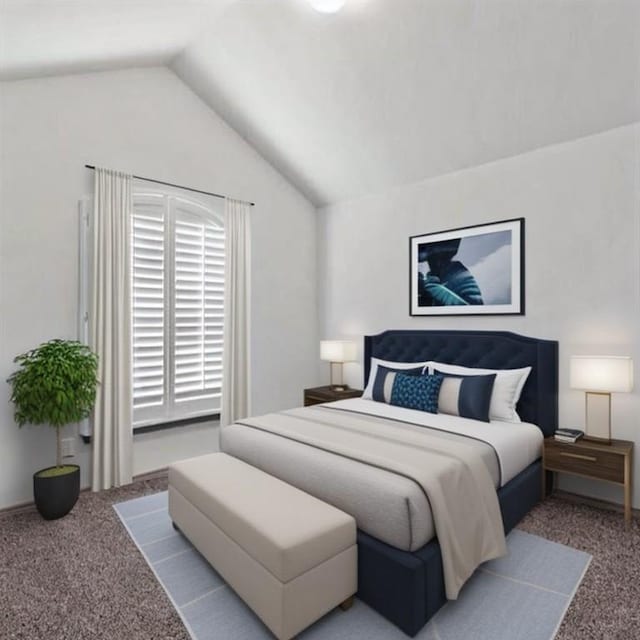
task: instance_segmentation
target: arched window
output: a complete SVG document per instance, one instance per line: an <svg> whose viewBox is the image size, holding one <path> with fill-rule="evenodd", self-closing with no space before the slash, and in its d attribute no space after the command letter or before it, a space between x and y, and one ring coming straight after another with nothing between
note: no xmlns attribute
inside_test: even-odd
<svg viewBox="0 0 640 640"><path fill-rule="evenodd" d="M168 193L134 192L133 232L132 236L133 314L132 323L134 428L143 426L219 413L221 398L224 301L224 229L222 208Z"/></svg>

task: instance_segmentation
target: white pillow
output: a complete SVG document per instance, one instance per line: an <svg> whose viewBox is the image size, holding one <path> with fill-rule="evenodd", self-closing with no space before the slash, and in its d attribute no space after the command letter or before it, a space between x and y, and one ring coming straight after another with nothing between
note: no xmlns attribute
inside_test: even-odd
<svg viewBox="0 0 640 640"><path fill-rule="evenodd" d="M429 361L427 365L430 374L435 371L457 375L479 375L496 374L491 400L489 415L490 419L517 423L522 422L516 410L516 405L520 397L522 390L531 371L531 366L519 369L494 369L472 368L433 361Z"/></svg>
<svg viewBox="0 0 640 640"><path fill-rule="evenodd" d="M390 368L402 370L405 369L411 369L419 367L424 367L429 363L425 362L402 362L388 361L376 358L371 358L369 377L362 396L363 399L372 399L372 395L377 369L379 365Z"/></svg>

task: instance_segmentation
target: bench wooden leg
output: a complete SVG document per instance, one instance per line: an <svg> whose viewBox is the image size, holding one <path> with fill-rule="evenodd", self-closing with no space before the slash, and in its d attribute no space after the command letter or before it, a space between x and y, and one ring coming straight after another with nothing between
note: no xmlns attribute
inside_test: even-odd
<svg viewBox="0 0 640 640"><path fill-rule="evenodd" d="M351 596L341 603L339 606L342 611L346 611L350 609L354 603L355 596Z"/></svg>
<svg viewBox="0 0 640 640"><path fill-rule="evenodd" d="M175 524L176 523L172 521L172 525L173 529L177 531L177 532L181 532L180 531L179 527Z"/></svg>

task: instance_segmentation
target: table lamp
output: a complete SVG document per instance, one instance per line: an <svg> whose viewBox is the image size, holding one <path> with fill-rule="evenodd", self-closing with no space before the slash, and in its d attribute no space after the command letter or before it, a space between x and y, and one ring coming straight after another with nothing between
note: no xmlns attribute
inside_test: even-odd
<svg viewBox="0 0 640 640"><path fill-rule="evenodd" d="M343 382L343 363L355 361L357 354L357 347L356 343L351 341L331 340L325 340L320 342L320 356L321 360L330 362L330 380L331 388L336 391L343 391L349 388ZM335 382L334 377L334 368L337 368L339 372L339 382Z"/></svg>
<svg viewBox="0 0 640 640"><path fill-rule="evenodd" d="M633 384L633 363L631 357L605 356L570 356L570 387L574 389L586 390L585 417L585 437L607 443L611 443L611 392L628 392L632 390Z"/></svg>

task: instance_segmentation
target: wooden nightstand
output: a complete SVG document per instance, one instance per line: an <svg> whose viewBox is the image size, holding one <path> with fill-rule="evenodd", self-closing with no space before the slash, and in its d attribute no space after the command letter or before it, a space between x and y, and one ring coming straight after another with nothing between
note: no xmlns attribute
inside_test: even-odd
<svg viewBox="0 0 640 640"><path fill-rule="evenodd" d="M543 470L572 474L593 479L605 481L619 485L624 488L624 517L627 524L631 523L632 490L633 442L621 440L612 440L611 445L589 440L581 439L575 443L564 443L549 437L544 440L543 453ZM543 471L543 499L546 494L546 475Z"/></svg>
<svg viewBox="0 0 640 640"><path fill-rule="evenodd" d="M304 389L304 406L311 406L313 405L351 398L356 398L361 396L364 390L354 389L347 389L343 391L338 391L331 388L331 386L323 386L321 387Z"/></svg>

